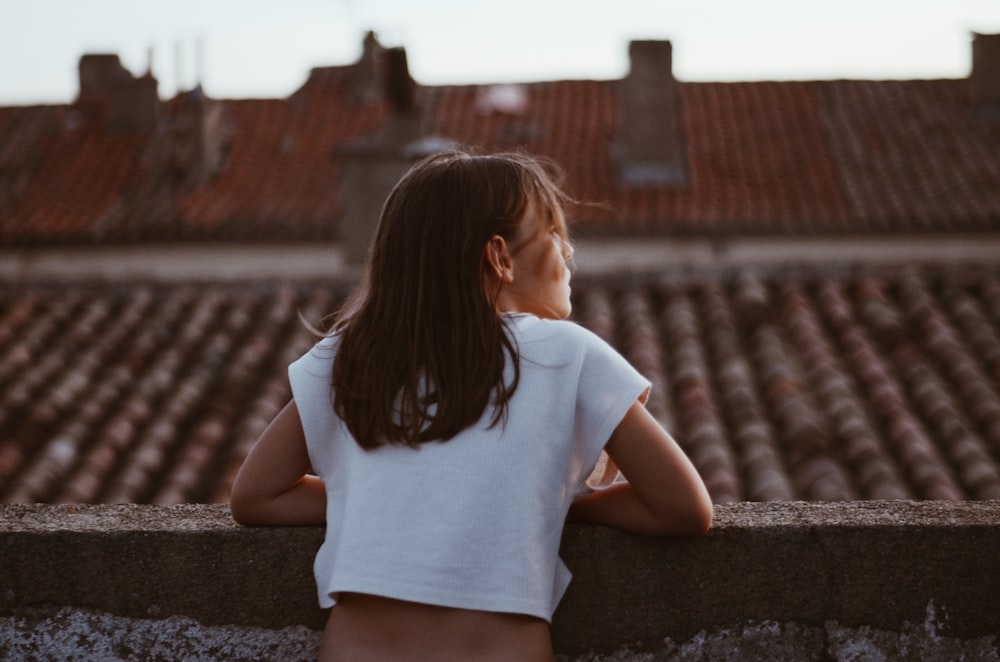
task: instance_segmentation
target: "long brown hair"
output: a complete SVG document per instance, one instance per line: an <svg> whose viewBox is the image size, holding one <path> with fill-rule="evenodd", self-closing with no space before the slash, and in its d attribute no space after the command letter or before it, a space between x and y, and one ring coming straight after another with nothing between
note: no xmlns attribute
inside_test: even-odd
<svg viewBox="0 0 1000 662"><path fill-rule="evenodd" d="M436 154L416 164L398 183L383 206L361 289L333 326L333 333L341 335L332 377L334 409L362 448L372 449L385 444L415 445L431 441L446 441L479 420L488 406L494 406L492 426L500 422L520 379L516 347L494 305L500 287L491 276L484 249L495 234L513 244L530 204L554 216L566 199L554 178L552 164L523 154L473 155L461 151ZM513 377L506 381L504 371L508 356L512 359Z"/></svg>

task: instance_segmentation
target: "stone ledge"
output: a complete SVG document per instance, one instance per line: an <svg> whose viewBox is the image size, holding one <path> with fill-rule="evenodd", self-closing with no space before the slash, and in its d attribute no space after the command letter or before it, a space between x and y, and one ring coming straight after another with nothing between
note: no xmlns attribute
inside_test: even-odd
<svg viewBox="0 0 1000 662"><path fill-rule="evenodd" d="M588 650L616 650L627 645L655 645L666 637L683 641L701 632L768 622L800 625L821 630L829 622L894 632L926 621L928 607L933 604L943 636L967 640L1000 633L1000 573L996 572L996 549L1000 548L1000 502L858 502L836 503L746 503L716 506L716 524L705 538L693 540L650 540L599 527L571 523L565 530L562 555L575 577L552 625L557 650L568 654ZM183 616L205 625L233 625L277 630L294 626L321 630L326 615L317 607L311 572L312 558L323 537L320 528L243 528L231 521L227 506L192 505L165 507L130 505L88 506L0 505L0 566L10 570L0 574L0 615L8 616L67 607L143 619Z"/></svg>

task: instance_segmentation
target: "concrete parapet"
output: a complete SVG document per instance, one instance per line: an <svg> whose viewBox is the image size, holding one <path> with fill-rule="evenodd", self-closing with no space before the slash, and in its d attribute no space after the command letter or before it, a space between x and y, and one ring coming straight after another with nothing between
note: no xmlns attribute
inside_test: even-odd
<svg viewBox="0 0 1000 662"><path fill-rule="evenodd" d="M733 503L716 507L716 523L706 538L654 541L591 525L568 524L561 553L575 577L552 625L557 651L567 654L620 650L623 646L656 647L666 639L685 642L701 633L772 623L829 638L830 624L898 633L933 618L936 634L957 640L990 639L993 652L1000 629L1000 577L996 562L1000 541L1000 502ZM232 522L226 506L194 505L163 507L132 505L3 505L0 514L0 631L19 618L22 623L70 609L144 620L190 619L203 626L233 626L233 636L245 636L246 628L297 632L322 630L326 615L317 606L310 564L323 536L320 528L244 528Z"/></svg>

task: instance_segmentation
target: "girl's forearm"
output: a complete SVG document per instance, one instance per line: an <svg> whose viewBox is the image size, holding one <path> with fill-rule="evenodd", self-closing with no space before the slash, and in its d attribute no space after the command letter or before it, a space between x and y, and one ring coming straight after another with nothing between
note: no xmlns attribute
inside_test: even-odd
<svg viewBox="0 0 1000 662"><path fill-rule="evenodd" d="M685 516L682 512L678 512L677 517L667 522L653 514L641 501L631 485L627 483L619 483L576 500L571 506L570 517L579 520L614 527L636 534L650 536L677 536L700 535L706 531L702 521Z"/></svg>
<svg viewBox="0 0 1000 662"><path fill-rule="evenodd" d="M267 497L263 496L233 502L232 508L234 518L243 525L258 526L317 526L325 523L326 492L322 481L316 476L306 475L285 492Z"/></svg>

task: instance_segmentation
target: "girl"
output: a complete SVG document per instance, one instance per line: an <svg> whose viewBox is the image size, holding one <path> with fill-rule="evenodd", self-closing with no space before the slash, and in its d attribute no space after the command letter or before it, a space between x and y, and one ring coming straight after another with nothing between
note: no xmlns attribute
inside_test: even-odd
<svg viewBox="0 0 1000 662"><path fill-rule="evenodd" d="M289 369L293 398L261 436L234 483L231 506L234 518L243 525L326 525L326 536L314 565L321 607L332 607L320 646L321 660L552 660L549 622L570 578L557 553L566 516L654 536L704 534L711 524L712 506L704 484L680 448L643 407L650 383L599 337L565 319L570 315L570 261L573 255L563 212L564 196L540 161L526 156L444 153L419 162L399 182L384 205L361 289L325 338ZM581 488L604 449L628 481L580 496Z"/></svg>

